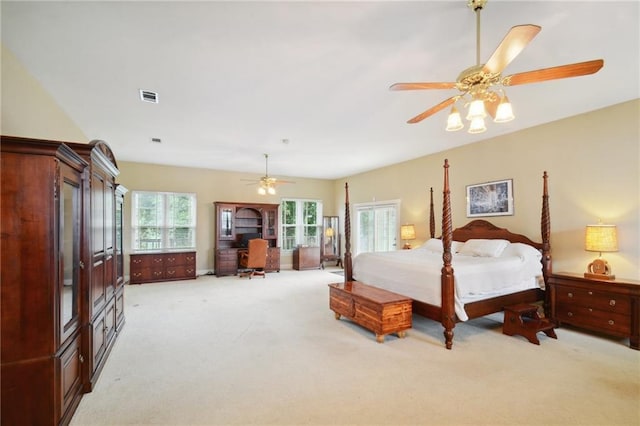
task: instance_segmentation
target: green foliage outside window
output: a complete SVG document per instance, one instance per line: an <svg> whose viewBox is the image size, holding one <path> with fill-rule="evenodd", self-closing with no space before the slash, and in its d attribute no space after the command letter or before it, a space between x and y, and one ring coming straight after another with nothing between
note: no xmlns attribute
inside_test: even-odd
<svg viewBox="0 0 640 426"><path fill-rule="evenodd" d="M144 192L134 191L132 195L133 205L133 218L132 222L133 238L133 249L138 250L149 250L172 249L195 248L196 204L195 194L183 193L151 192Z"/></svg>
<svg viewBox="0 0 640 426"><path fill-rule="evenodd" d="M319 241L322 213L322 202L314 200L283 200L281 208L282 216L282 240L281 245L284 250L292 250L298 245L319 246L320 240Z"/></svg>

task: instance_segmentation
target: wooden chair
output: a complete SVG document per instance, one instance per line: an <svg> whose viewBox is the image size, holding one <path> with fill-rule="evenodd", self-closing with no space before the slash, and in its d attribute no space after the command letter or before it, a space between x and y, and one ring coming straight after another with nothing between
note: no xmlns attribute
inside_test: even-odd
<svg viewBox="0 0 640 426"><path fill-rule="evenodd" d="M261 276L265 279L265 274L264 270L266 266L266 262L268 245L268 241L263 239L253 239L248 241L248 250L240 253L239 267L244 270L240 275L240 277L244 277L249 276L250 280L254 276Z"/></svg>

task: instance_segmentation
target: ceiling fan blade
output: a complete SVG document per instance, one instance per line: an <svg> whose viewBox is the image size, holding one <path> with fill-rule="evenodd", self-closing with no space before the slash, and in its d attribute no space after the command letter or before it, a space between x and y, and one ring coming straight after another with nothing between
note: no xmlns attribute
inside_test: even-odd
<svg viewBox="0 0 640 426"><path fill-rule="evenodd" d="M396 83L390 86L389 90L415 90L438 89L450 89L456 87L455 83L451 82L421 82L417 83Z"/></svg>
<svg viewBox="0 0 640 426"><path fill-rule="evenodd" d="M512 27L483 67L483 72L497 74L501 73L506 67L530 42L541 30L541 26L530 25L521 25Z"/></svg>
<svg viewBox="0 0 640 426"><path fill-rule="evenodd" d="M502 84L506 86L510 86L533 83L557 79L588 75L595 73L603 67L604 63L602 59L589 61L559 66L520 73L514 74L506 77L502 80Z"/></svg>
<svg viewBox="0 0 640 426"><path fill-rule="evenodd" d="M458 96L454 96L429 109L407 121L410 124L414 124L419 122L441 110L454 103Z"/></svg>

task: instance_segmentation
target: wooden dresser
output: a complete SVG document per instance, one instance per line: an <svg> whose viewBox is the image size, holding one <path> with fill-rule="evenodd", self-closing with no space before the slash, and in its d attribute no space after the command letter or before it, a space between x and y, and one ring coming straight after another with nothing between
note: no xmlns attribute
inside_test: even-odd
<svg viewBox="0 0 640 426"><path fill-rule="evenodd" d="M293 269L298 270L317 269L321 269L320 247L296 247L293 252Z"/></svg>
<svg viewBox="0 0 640 426"><path fill-rule="evenodd" d="M640 281L620 279L614 280L598 280L586 278L581 274L559 273L550 275L548 282L551 304L551 319L556 322L559 326L563 323L570 324L579 327L616 336L630 338L630 348L640 350Z"/></svg>
<svg viewBox="0 0 640 426"><path fill-rule="evenodd" d="M184 252L170 252L140 253L130 254L130 284L136 284L165 281L196 279L196 251L186 251Z"/></svg>

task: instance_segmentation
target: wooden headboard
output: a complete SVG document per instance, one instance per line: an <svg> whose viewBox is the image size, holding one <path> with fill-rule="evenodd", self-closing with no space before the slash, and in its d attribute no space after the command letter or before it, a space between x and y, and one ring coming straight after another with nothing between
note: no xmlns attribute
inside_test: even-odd
<svg viewBox="0 0 640 426"><path fill-rule="evenodd" d="M473 220L464 226L453 230L453 241L458 241L463 242L472 239L502 239L507 240L513 243L522 243L530 245L542 251L543 245L544 244L535 242L523 235L510 232L508 229L498 227L485 220Z"/></svg>

